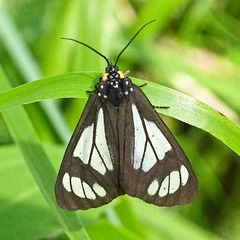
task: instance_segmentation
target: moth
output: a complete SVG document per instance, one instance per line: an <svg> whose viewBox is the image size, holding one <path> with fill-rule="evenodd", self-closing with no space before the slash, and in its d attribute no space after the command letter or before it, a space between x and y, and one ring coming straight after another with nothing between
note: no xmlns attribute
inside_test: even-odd
<svg viewBox="0 0 240 240"><path fill-rule="evenodd" d="M141 199L146 202L159 206L170 206L190 203L196 198L198 189L197 179L184 152L173 135L157 113L139 86L135 85L127 75L129 71L122 73L117 65L119 57L138 34L151 21L144 25L133 37L118 56L115 65L101 53L84 43L70 38L65 38L84 45L94 51L106 60L107 66L104 73L91 93L80 119L68 145L58 174L55 189L56 200L59 206L64 209L71 210L86 209L99 207L110 202L120 195L127 194Z"/></svg>

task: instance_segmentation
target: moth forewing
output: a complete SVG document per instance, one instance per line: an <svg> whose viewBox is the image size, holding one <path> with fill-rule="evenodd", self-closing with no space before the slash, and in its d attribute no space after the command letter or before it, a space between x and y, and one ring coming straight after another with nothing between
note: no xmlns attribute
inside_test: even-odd
<svg viewBox="0 0 240 240"><path fill-rule="evenodd" d="M114 198L122 193L118 187L118 165L119 167L116 133L116 127L113 126L114 118L110 112L114 109L107 104L103 104L102 100L97 96L96 92L93 92L90 97L85 107L81 117L74 132L66 150L58 175L55 189L57 202L64 209L72 210L83 209L87 209L100 206L109 202Z"/></svg>
<svg viewBox="0 0 240 240"><path fill-rule="evenodd" d="M178 204L185 204L193 201L196 197L198 189L197 179L185 154L173 135L161 119L143 92L134 84L132 94L127 97L125 102L120 110L119 132L122 132L121 142L124 146L121 147L120 156L122 167L121 165L120 179L121 186L125 191L129 195L140 198L147 202L162 206L170 206Z"/></svg>

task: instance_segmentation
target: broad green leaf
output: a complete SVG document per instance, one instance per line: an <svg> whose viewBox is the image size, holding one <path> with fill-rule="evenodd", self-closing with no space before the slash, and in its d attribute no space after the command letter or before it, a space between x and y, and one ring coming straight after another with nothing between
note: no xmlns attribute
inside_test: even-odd
<svg viewBox="0 0 240 240"><path fill-rule="evenodd" d="M132 78L134 83L138 85L147 82L148 84L146 87L142 88L151 102L155 106L169 106L169 109L156 109L160 112L202 129L208 132L223 142L231 148L238 154L240 154L240 127L225 116L220 113L216 110L201 102L193 98L171 89L162 86L158 84L153 83L134 78ZM99 80L100 73L92 72L81 72L77 73L71 73L49 77L30 83L20 86L0 94L0 112L22 104L26 104L51 98L70 98L74 97L79 98L87 98L86 90L94 90L94 84Z"/></svg>

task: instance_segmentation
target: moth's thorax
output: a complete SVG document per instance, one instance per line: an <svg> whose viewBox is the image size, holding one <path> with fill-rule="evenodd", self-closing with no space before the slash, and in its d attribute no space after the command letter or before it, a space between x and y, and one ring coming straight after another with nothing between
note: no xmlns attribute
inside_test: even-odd
<svg viewBox="0 0 240 240"><path fill-rule="evenodd" d="M106 69L106 71L104 75L100 78L100 83L96 83L96 90L98 94L98 96L104 98L102 99L107 99L113 104L117 107L119 107L120 103L123 101L124 97L128 95L133 89L132 87L132 83L129 77L128 77L119 70L118 66L113 65L109 65Z"/></svg>

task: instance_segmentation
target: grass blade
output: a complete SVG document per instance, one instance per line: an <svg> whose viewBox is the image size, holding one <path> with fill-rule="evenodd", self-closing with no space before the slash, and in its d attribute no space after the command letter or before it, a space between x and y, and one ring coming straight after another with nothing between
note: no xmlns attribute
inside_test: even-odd
<svg viewBox="0 0 240 240"><path fill-rule="evenodd" d="M240 155L240 127L229 119L216 110L201 102L193 98L176 91L148 81L148 86L142 88L154 106L171 106L167 109L158 109L159 112L175 118L204 130L208 132L223 142L238 154ZM51 98L65 98L70 97L83 98L87 98L86 90L90 90L94 89L93 84L98 78L99 80L100 73L92 72L82 72L78 73L73 73L54 76L40 80L17 87L1 94L0 95L0 111L8 109L21 104L25 104ZM137 85L140 85L147 82L139 79L132 78Z"/></svg>

